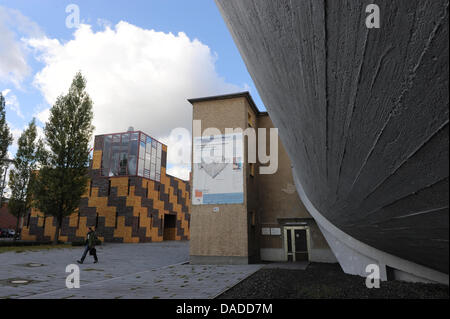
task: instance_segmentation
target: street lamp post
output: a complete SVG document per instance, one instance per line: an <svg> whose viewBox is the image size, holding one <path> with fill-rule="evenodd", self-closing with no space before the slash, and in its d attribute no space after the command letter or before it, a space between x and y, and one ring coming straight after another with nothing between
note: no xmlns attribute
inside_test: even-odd
<svg viewBox="0 0 450 319"><path fill-rule="evenodd" d="M10 164L14 163L14 160L9 159L5 158L7 159L0 160L0 163L5 162L8 164L6 165L5 166L5 171L2 182L0 194L0 208L2 207L3 201L3 195L6 179L8 169Z"/></svg>

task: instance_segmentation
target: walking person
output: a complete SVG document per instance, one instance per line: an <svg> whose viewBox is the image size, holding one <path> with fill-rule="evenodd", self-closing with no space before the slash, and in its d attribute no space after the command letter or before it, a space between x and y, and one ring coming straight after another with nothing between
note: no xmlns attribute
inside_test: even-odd
<svg viewBox="0 0 450 319"><path fill-rule="evenodd" d="M89 230L87 234L86 245L81 260L77 260L78 264L83 264L84 260L85 259L88 252L94 257L94 263L98 263L98 258L96 254L95 243L97 239L96 233L91 226L90 228L89 226Z"/></svg>

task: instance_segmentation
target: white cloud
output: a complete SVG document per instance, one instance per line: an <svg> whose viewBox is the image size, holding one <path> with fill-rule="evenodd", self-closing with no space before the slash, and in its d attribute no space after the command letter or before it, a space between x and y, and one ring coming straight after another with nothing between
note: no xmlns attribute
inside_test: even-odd
<svg viewBox="0 0 450 319"><path fill-rule="evenodd" d="M30 74L31 70L27 62L26 55L27 55L26 48L20 40L20 36L23 35L30 37L38 38L42 36L42 33L38 25L21 14L19 11L0 6L0 83L12 83L17 87L21 87L21 82Z"/></svg>
<svg viewBox="0 0 450 319"><path fill-rule="evenodd" d="M48 108L46 108L42 110L37 112L37 113L33 115L37 118L37 120L43 124L44 124L48 121L50 114L50 109Z"/></svg>
<svg viewBox="0 0 450 319"><path fill-rule="evenodd" d="M167 170L168 174L187 180L189 179L189 174L191 170L191 136L191 132L184 128L177 128L172 130L169 136L160 138L160 141L168 146L167 162L170 164Z"/></svg>
<svg viewBox="0 0 450 319"><path fill-rule="evenodd" d="M242 91L243 89L227 82L216 73L215 66L216 56L209 47L196 39L192 40L184 33L173 34L144 29L122 21L113 28L106 26L104 30L94 33L90 26L83 24L75 31L73 40L63 43L55 39L43 38L29 38L25 42L36 51L38 59L44 63L45 67L35 75L34 83L42 92L47 102L52 105L59 94L66 93L75 73L80 69L87 80L87 89L94 103L94 116L95 134L125 131L130 125L159 139L169 136L170 131L177 127L184 127L191 131L192 107L185 99L196 97ZM45 121L49 113L41 110L37 115L39 121ZM171 144L168 144L170 157ZM176 172L186 173L180 169Z"/></svg>
<svg viewBox="0 0 450 319"><path fill-rule="evenodd" d="M18 140L22 133L25 128L26 127L20 128L16 127L11 123L7 121L7 123L10 129L10 133L12 134L13 140L11 145L9 149L9 153L11 154L15 154L17 150L18 146ZM14 156L9 157L12 158L14 158Z"/></svg>
<svg viewBox="0 0 450 319"><path fill-rule="evenodd" d="M4 89L6 90L2 91L2 94L5 98L5 105L14 112L16 113L16 115L23 119L24 119L24 117L21 111L19 102L18 101L17 96L13 94L10 94L11 90L9 89Z"/></svg>
<svg viewBox="0 0 450 319"><path fill-rule="evenodd" d="M169 174L173 176L175 176L184 180L189 180L190 172L190 166L174 165L176 166L170 167L167 170L167 174Z"/></svg>

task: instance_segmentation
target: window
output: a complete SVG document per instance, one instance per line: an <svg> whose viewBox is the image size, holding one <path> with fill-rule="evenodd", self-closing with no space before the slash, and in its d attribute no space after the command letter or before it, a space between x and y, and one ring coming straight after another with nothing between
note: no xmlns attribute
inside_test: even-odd
<svg viewBox="0 0 450 319"><path fill-rule="evenodd" d="M128 153L126 152L121 152L120 154L119 171L119 175L124 176L122 175L127 175L128 157Z"/></svg>
<svg viewBox="0 0 450 319"><path fill-rule="evenodd" d="M137 165L138 145L138 133L132 133L130 139L129 149L128 160L128 173L129 175L133 175L137 174Z"/></svg>
<svg viewBox="0 0 450 319"><path fill-rule="evenodd" d="M115 223L115 229L117 229L118 225L118 213L116 210Z"/></svg>
<svg viewBox="0 0 450 319"><path fill-rule="evenodd" d="M255 174L255 164L253 163L249 163L250 176L252 176L252 178Z"/></svg>
<svg viewBox="0 0 450 319"><path fill-rule="evenodd" d="M253 127L252 118L252 116L250 112L248 112L248 125L249 127Z"/></svg>
<svg viewBox="0 0 450 319"><path fill-rule="evenodd" d="M91 179L90 184L89 193L89 197L93 196L92 195L92 188L93 182Z"/></svg>
<svg viewBox="0 0 450 319"><path fill-rule="evenodd" d="M106 135L108 136L104 136L104 141L102 153L102 161L101 166L102 164L102 170L101 172L103 176L109 176L110 166L110 156L112 140L112 135Z"/></svg>
<svg viewBox="0 0 450 319"><path fill-rule="evenodd" d="M256 215L254 211L251 211L250 214L250 222L251 226L255 226L256 224Z"/></svg>
<svg viewBox="0 0 450 319"><path fill-rule="evenodd" d="M104 135L103 140L103 144L101 164L101 172L102 176L132 176L136 175L150 179L160 181L161 162L162 152L162 144L141 132L128 132L118 134Z"/></svg>

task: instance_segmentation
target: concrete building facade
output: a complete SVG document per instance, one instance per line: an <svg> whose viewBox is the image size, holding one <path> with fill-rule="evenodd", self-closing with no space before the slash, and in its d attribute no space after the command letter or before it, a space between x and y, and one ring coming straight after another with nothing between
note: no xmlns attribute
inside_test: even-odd
<svg viewBox="0 0 450 319"><path fill-rule="evenodd" d="M95 226L100 240L108 242L126 242L130 243L145 242L156 242L166 240L189 240L190 208L190 189L189 182L177 178L166 173L167 146L161 143L140 131L132 131L123 133L100 135L95 137L93 156L89 173L90 178L85 193L82 198L78 211L63 220L60 236L60 240L69 242L84 240L89 226ZM34 208L26 218L22 233L22 240L52 240L56 230L56 219L45 215Z"/></svg>
<svg viewBox="0 0 450 319"><path fill-rule="evenodd" d="M376 1L381 17L381 28L370 28L366 25L368 1L321 1L309 0L285 2L266 0L257 1L215 0L260 95L274 123L280 129L280 136L292 162L295 185L303 202L322 230L345 273L367 276L366 266L378 264L382 280L409 277L416 281L449 283L449 38L448 0Z"/></svg>
<svg viewBox="0 0 450 319"><path fill-rule="evenodd" d="M203 190L196 189L196 179L201 178L193 163L191 187L192 191L190 257L191 263L243 264L264 261L294 261L305 260L323 262L337 262L321 232L299 198L294 184L290 160L279 139L277 148L278 168L274 174L259 174L259 168L268 164L249 163L249 138L245 137L243 141L243 200L239 203L218 203L196 204L195 195ZM201 132L193 130L193 148L196 139L206 128L217 128L221 134L226 134L225 128L230 128L244 131L248 128L255 129L257 141L263 132L257 129L266 129L266 151L269 152L269 129L275 127L267 113L259 111L248 92L234 94L194 99L189 100L193 107L193 121L201 121ZM221 178L220 174L215 178Z"/></svg>

